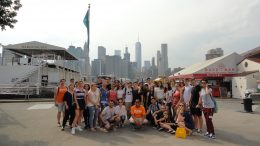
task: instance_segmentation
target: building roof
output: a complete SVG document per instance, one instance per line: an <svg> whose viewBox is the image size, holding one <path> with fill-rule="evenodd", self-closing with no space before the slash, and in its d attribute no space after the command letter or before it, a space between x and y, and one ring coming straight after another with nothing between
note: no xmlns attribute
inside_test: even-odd
<svg viewBox="0 0 260 146"><path fill-rule="evenodd" d="M4 46L3 48L6 49L22 54L29 56L35 55L46 54L53 54L61 56L64 60L77 60L77 58L71 54L64 48L48 44L35 41L30 41L32 42L28 42L16 44Z"/></svg>
<svg viewBox="0 0 260 146"><path fill-rule="evenodd" d="M236 77L241 76L246 76L260 71L256 70L253 70L255 71L248 71L242 72L238 74L235 75Z"/></svg>
<svg viewBox="0 0 260 146"><path fill-rule="evenodd" d="M235 74L236 70L235 68L237 63L243 59L240 55L236 53L232 53L232 54L227 55L204 61L199 63L194 64L174 74L174 76L180 76L184 78L191 78L195 76L195 74L199 75L200 76L206 76L204 75L217 77L224 76L231 75ZM225 65L226 67L235 66L232 70L225 71ZM211 69L211 68L215 70L214 72L207 72L207 68ZM218 68L218 72L215 69ZM220 71L221 71L221 73L219 73ZM223 66L223 69L222 68Z"/></svg>
<svg viewBox="0 0 260 146"><path fill-rule="evenodd" d="M260 58L247 58L248 60L258 63L260 63Z"/></svg>
<svg viewBox="0 0 260 146"><path fill-rule="evenodd" d="M244 58L249 58L249 57L260 53L260 46L258 47L257 47L248 51L245 52L241 54Z"/></svg>

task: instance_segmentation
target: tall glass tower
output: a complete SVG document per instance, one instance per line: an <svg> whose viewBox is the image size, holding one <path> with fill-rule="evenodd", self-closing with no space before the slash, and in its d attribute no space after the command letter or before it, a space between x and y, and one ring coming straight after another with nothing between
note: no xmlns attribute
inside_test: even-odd
<svg viewBox="0 0 260 146"><path fill-rule="evenodd" d="M138 39L138 42L135 43L135 60L137 64L137 67L138 71L141 71L142 65L142 55L141 44Z"/></svg>

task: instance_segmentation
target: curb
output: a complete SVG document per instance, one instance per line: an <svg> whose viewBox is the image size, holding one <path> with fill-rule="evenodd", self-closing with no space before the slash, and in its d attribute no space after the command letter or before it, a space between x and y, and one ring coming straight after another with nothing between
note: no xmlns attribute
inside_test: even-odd
<svg viewBox="0 0 260 146"><path fill-rule="evenodd" d="M8 99L0 99L0 103L18 103L33 102L54 102L54 100L52 99L16 99L12 100Z"/></svg>

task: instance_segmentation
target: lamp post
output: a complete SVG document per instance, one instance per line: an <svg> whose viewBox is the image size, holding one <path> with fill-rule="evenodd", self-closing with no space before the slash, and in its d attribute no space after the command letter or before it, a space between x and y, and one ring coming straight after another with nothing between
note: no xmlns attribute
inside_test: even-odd
<svg viewBox="0 0 260 146"><path fill-rule="evenodd" d="M0 65L3 65L4 61L4 56L3 58L4 53L4 49L2 44L0 42L0 50L3 50L1 51L2 53L1 57L0 55L1 59L1 64Z"/></svg>

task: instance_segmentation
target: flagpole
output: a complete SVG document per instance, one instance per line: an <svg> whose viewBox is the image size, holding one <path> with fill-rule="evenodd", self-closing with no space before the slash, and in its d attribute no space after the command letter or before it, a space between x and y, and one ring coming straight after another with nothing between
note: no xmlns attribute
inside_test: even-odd
<svg viewBox="0 0 260 146"><path fill-rule="evenodd" d="M90 40L90 31L89 27L90 29L90 24L87 25L89 25L88 32L88 48L89 50ZM88 10L89 8L88 12L89 11L88 15L89 21L90 19L90 2L88 5Z"/></svg>

